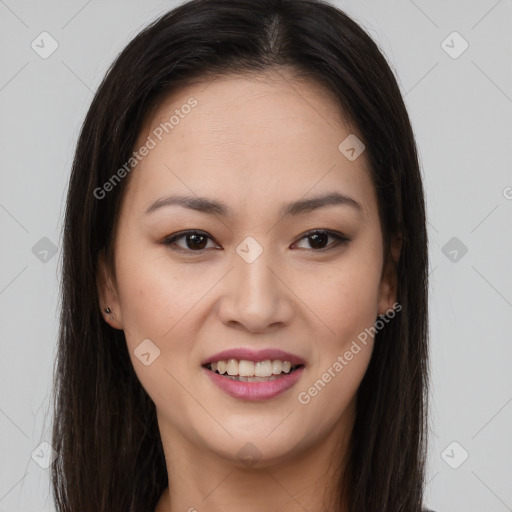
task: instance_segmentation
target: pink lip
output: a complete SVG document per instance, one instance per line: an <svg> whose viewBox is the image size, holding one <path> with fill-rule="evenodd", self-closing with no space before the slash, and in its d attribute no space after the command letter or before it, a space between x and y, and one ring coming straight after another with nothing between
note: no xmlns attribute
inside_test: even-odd
<svg viewBox="0 0 512 512"><path fill-rule="evenodd" d="M300 379L305 367L301 367L291 373L280 377L274 380L266 382L246 382L238 381L225 377L206 368L202 368L212 380L215 385L232 397L249 401L257 401L269 399L274 397L285 391L294 385Z"/></svg>
<svg viewBox="0 0 512 512"><path fill-rule="evenodd" d="M269 360L273 360L290 361L291 365L305 365L305 361L298 356L276 349L265 349L257 351L244 348L238 348L236 349L229 349L213 355L202 361L201 366L209 363L232 359L241 360L247 360L255 362Z"/></svg>

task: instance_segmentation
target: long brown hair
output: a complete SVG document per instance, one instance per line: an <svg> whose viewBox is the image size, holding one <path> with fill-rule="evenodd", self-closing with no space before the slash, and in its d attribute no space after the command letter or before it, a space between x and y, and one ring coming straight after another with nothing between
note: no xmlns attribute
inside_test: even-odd
<svg viewBox="0 0 512 512"><path fill-rule="evenodd" d="M126 181L121 179L102 199L95 194L129 159L146 114L168 93L200 77L287 67L325 86L338 99L340 111L357 129L364 143L377 195L386 252L393 232L402 234L402 250L397 264L399 315L376 335L371 361L357 394L357 410L349 457L350 479L338 486L349 488L351 512L420 512L422 505L426 449L428 387L427 238L423 188L413 130L395 78L380 50L365 31L339 9L321 0L192 0L168 12L139 33L117 57L96 92L80 132L70 178L63 232L60 331L55 371L52 446L59 453L51 468L53 493L58 512L152 511L169 481L153 403L134 373L123 332L113 329L102 319L96 286L98 252L105 248L110 256L116 218Z"/></svg>

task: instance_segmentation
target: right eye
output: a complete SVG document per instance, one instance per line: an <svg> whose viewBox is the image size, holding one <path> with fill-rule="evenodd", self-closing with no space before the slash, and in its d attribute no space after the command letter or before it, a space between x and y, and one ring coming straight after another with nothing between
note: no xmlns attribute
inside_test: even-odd
<svg viewBox="0 0 512 512"><path fill-rule="evenodd" d="M171 235L165 238L162 243L167 246L168 246L173 250L191 255L191 253L200 253L206 250L207 239L213 240L209 235L204 232L193 230L187 231ZM180 239L185 239L185 247L181 246L176 243ZM219 248L218 245L213 248ZM174 244L177 248L173 247Z"/></svg>

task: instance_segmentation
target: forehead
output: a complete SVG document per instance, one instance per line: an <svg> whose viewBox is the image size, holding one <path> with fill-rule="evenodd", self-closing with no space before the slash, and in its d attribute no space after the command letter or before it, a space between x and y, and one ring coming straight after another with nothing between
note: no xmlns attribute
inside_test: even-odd
<svg viewBox="0 0 512 512"><path fill-rule="evenodd" d="M349 132L348 123L343 120L333 93L311 80L300 79L283 71L267 71L246 76L232 75L201 81L174 92L165 98L142 129L140 135L149 134L151 129L169 120L173 113L177 113L186 106L187 100L194 98L198 104L190 112L180 116L179 125L171 130L176 137L187 137L188 141L200 145L215 144L224 147L223 141L232 141L239 151L245 147L253 147L257 142L268 147L277 147L282 141L302 145L306 142L317 142L329 132L337 138L341 132Z"/></svg>
<svg viewBox="0 0 512 512"><path fill-rule="evenodd" d="M130 177L127 193L135 203L147 204L165 193L180 192L226 198L232 196L234 204L254 200L260 206L285 199L284 194L291 199L306 195L308 191L323 192L335 189L348 195L358 196L366 210L375 199L364 153L354 161L350 161L340 151L339 144L354 131L343 119L337 102L330 91L310 80L297 80L294 76L280 72L267 72L248 76L233 75L195 83L174 92L163 100L148 118L140 132L136 149L152 139L154 146L138 165Z"/></svg>

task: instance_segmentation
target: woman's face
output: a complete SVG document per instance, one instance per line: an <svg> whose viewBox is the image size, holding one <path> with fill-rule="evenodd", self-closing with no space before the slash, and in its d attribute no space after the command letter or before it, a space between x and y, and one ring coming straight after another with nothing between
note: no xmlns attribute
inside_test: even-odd
<svg viewBox="0 0 512 512"><path fill-rule="evenodd" d="M110 307L113 314L104 316L112 326L124 330L131 359L140 382L155 403L164 446L172 446L175 454L196 452L205 465L214 456L246 466L251 457L261 465L291 460L310 449L331 446L352 429L356 393L370 359L374 341L367 331L395 300L394 273L383 265L383 243L376 196L365 157L350 128L342 120L334 101L319 85L294 80L291 75L267 73L248 78L233 76L191 86L168 98L145 125L136 145L140 159L132 170L123 199L115 242L115 279L100 256L100 293L102 307ZM226 376L213 375L201 365L212 360L216 354L234 349L283 351L304 362L304 368L269 382L238 382ZM231 373L250 371L259 359L274 361L292 359L284 354L250 353L221 359L246 360L239 367L232 362L226 366ZM167 201L172 195L191 197L189 204ZM328 195L339 194L337 201L311 201ZM268 372L268 363L260 363L258 372ZM205 208L206 200L223 205ZM340 243L336 234L348 240Z"/></svg>

